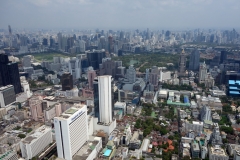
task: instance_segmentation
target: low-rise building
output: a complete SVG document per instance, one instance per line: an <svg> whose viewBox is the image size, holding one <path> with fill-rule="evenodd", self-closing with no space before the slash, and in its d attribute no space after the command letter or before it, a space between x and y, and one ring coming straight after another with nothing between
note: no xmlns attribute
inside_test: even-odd
<svg viewBox="0 0 240 160"><path fill-rule="evenodd" d="M220 145L216 145L214 146L210 146L209 149L209 159L212 160L228 160L229 158L229 157L223 148L222 149Z"/></svg>

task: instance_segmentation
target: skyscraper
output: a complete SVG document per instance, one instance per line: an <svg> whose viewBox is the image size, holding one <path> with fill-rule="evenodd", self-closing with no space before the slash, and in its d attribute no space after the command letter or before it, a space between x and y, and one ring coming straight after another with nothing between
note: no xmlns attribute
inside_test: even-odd
<svg viewBox="0 0 240 160"><path fill-rule="evenodd" d="M0 86L5 86L11 84L15 87L14 88L15 94L17 94L21 92L22 91L21 86L19 73L18 64L16 63L11 63L9 60L7 55L5 54L0 54Z"/></svg>
<svg viewBox="0 0 240 160"><path fill-rule="evenodd" d="M204 82L207 75L207 68L204 60L204 63L201 63L199 69L199 83L203 83Z"/></svg>
<svg viewBox="0 0 240 160"><path fill-rule="evenodd" d="M128 69L127 70L126 77L130 83L132 83L136 82L136 71L134 67L132 66L134 65L130 65Z"/></svg>
<svg viewBox="0 0 240 160"><path fill-rule="evenodd" d="M116 63L112 60L110 59L112 58L103 58L102 60L102 64L100 64L100 70L99 75L110 75L115 78L116 72Z"/></svg>
<svg viewBox="0 0 240 160"><path fill-rule="evenodd" d="M94 95L94 107L95 117L99 119L97 120L100 122L104 120L106 115L103 115L103 111L107 109L109 109L109 111L107 112L110 112L112 118L113 113L113 109L112 109L114 105L113 88L113 79L108 75L105 76L98 76L98 77L94 79L93 85ZM111 108L111 112L110 109L109 108ZM108 113L104 113L107 114L109 114ZM102 117L102 119L99 118ZM110 119L109 117L108 119ZM106 121L105 123L107 123ZM100 109L101 108L103 109Z"/></svg>
<svg viewBox="0 0 240 160"><path fill-rule="evenodd" d="M72 75L73 76L73 80L79 79L81 77L82 71L81 64L81 60L75 57L71 57L71 58L68 65L69 71Z"/></svg>
<svg viewBox="0 0 240 160"><path fill-rule="evenodd" d="M31 67L31 62L32 56L30 55L25 55L27 56L23 56L22 63L23 67Z"/></svg>
<svg viewBox="0 0 240 160"><path fill-rule="evenodd" d="M70 90L73 89L73 78L71 74L72 73L66 72L62 75L61 82L62 80L62 91Z"/></svg>
<svg viewBox="0 0 240 160"><path fill-rule="evenodd" d="M196 48L191 54L190 57L189 66L189 70L197 71L199 68L200 53L199 52Z"/></svg>
<svg viewBox="0 0 240 160"><path fill-rule="evenodd" d="M93 89L93 82L96 76L96 71L94 71L92 67L89 67L87 74L88 74L88 81L89 89Z"/></svg>
<svg viewBox="0 0 240 160"><path fill-rule="evenodd" d="M98 80L99 86L98 84L99 96L99 121L104 123L108 123L112 122L112 93L111 80L111 76L107 75L105 76L98 76Z"/></svg>
<svg viewBox="0 0 240 160"><path fill-rule="evenodd" d="M58 157L61 158L68 160L72 160L73 155L83 146L85 142L87 142L89 138L88 135L88 126L87 111L87 107L86 105L82 105L78 108L72 107L65 111L61 116L57 117L54 118L55 134L57 146Z"/></svg>
<svg viewBox="0 0 240 160"><path fill-rule="evenodd" d="M90 51L86 52L87 57L89 65L90 67L91 65L94 69L95 70L99 69L99 64L103 63L102 62L102 59L106 57L106 53L105 50L92 50L94 51Z"/></svg>
<svg viewBox="0 0 240 160"><path fill-rule="evenodd" d="M228 52L226 51L221 51L220 60L220 64L224 63L227 59L227 56Z"/></svg>
<svg viewBox="0 0 240 160"><path fill-rule="evenodd" d="M208 106L204 105L201 110L201 121L206 121L204 120L212 121L212 119L211 110Z"/></svg>
<svg viewBox="0 0 240 160"><path fill-rule="evenodd" d="M153 86L157 86L158 85L159 77L159 72L158 67L154 66L153 66L151 70L151 73L149 75L149 83L153 85Z"/></svg>
<svg viewBox="0 0 240 160"><path fill-rule="evenodd" d="M183 48L181 55L180 53L179 64L179 74L180 76L184 76L185 75L186 65L186 55L184 50Z"/></svg>

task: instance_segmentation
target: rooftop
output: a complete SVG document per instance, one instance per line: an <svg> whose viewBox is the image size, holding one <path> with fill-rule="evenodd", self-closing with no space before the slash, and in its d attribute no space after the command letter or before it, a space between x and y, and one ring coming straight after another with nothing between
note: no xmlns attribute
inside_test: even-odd
<svg viewBox="0 0 240 160"><path fill-rule="evenodd" d="M222 156L227 156L226 153L223 148L222 149L220 145L216 145L212 147L210 147L210 150L211 154L214 154Z"/></svg>
<svg viewBox="0 0 240 160"><path fill-rule="evenodd" d="M51 130L51 128L44 125L40 127L41 128L36 129L34 133L26 137L23 141L24 143L28 143L28 144L32 143L35 139L37 139L43 135L47 132Z"/></svg>

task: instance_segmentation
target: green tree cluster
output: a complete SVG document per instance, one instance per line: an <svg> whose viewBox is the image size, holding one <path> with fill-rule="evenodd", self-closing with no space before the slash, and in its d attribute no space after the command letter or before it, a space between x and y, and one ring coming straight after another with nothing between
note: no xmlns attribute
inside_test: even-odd
<svg viewBox="0 0 240 160"><path fill-rule="evenodd" d="M164 88L172 90L186 90L191 91L194 89L189 85L185 85L187 84L181 85L175 85L164 83L162 84L162 88Z"/></svg>
<svg viewBox="0 0 240 160"><path fill-rule="evenodd" d="M233 134L234 132L233 128L231 126L229 127L225 126L221 126L220 129L222 131L223 131L228 134Z"/></svg>
<svg viewBox="0 0 240 160"><path fill-rule="evenodd" d="M145 119L137 119L135 124L135 128L140 129L144 130L143 131L143 136L145 137L150 134L154 129L154 131L158 131L163 135L164 135L168 133L168 129L167 131L166 127L155 124L154 119L152 118L149 118Z"/></svg>

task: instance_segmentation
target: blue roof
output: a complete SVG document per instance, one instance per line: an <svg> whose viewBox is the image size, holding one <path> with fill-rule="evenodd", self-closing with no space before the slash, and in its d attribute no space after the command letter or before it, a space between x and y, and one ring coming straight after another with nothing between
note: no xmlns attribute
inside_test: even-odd
<svg viewBox="0 0 240 160"><path fill-rule="evenodd" d="M109 157L112 151L113 150L107 149L104 153L103 155L107 157Z"/></svg>

